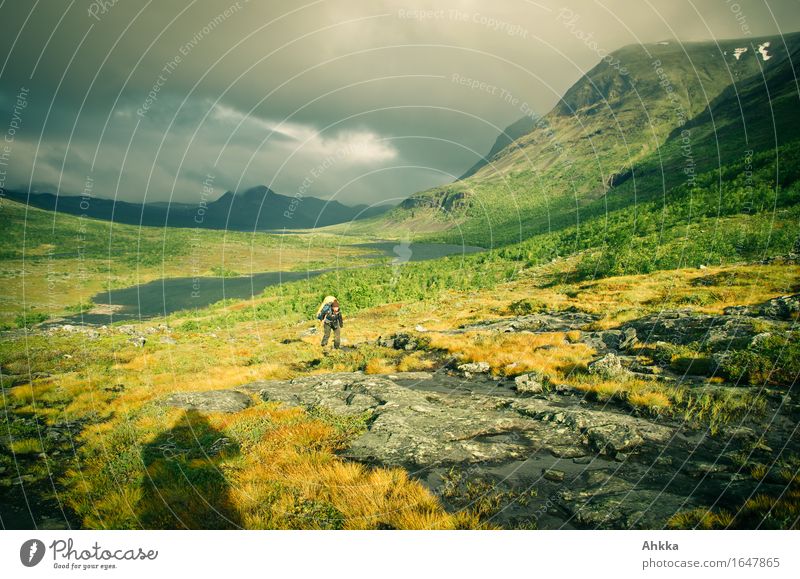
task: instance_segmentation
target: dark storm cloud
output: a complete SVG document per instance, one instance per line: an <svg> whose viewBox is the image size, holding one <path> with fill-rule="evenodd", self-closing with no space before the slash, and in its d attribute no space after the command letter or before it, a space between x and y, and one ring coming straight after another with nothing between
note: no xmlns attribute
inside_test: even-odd
<svg viewBox="0 0 800 579"><path fill-rule="evenodd" d="M450 181L490 147L499 130L530 111L545 114L567 88L606 53L627 44L667 39L694 40L789 32L800 28L797 1L717 0L662 2L621 0L556 2L508 1L330 1L302 2L77 0L70 3L5 3L0 11L0 54L7 55L0 77L0 104L5 125L12 119L16 94L23 88L28 90L4 183L79 194L88 178L94 179L94 194L130 200L197 200L206 174L214 175L218 193L264 183L285 194L335 195L347 203L401 198L420 189Z"/></svg>

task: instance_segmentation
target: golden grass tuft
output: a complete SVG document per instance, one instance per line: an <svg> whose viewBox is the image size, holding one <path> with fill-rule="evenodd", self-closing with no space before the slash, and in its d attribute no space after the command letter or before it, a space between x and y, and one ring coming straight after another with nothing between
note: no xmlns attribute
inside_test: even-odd
<svg viewBox="0 0 800 579"><path fill-rule="evenodd" d="M727 528L733 523L734 517L726 511L721 511L718 513L702 508L698 508L680 512L670 517L667 523L667 527L673 529L701 529L705 530L716 529L723 529Z"/></svg>
<svg viewBox="0 0 800 579"><path fill-rule="evenodd" d="M397 365L397 370L401 372L423 371L432 369L435 365L434 360L426 359L423 352L415 352L402 358Z"/></svg>
<svg viewBox="0 0 800 579"><path fill-rule="evenodd" d="M365 369L365 374L389 374L395 372L395 365L390 361L384 358L372 358L367 363Z"/></svg>
<svg viewBox="0 0 800 579"><path fill-rule="evenodd" d="M11 451L15 454L39 454L44 452L42 441L38 438L25 438L11 441L9 445Z"/></svg>
<svg viewBox="0 0 800 579"><path fill-rule="evenodd" d="M757 480L763 480L768 474L769 470L766 465L762 464L756 464L750 469L750 473L753 478Z"/></svg>
<svg viewBox="0 0 800 579"><path fill-rule="evenodd" d="M659 412L664 409L668 409L671 405L671 401L664 393L656 391L644 391L642 392L634 392L629 395L628 400L630 404L634 406L646 408L652 411Z"/></svg>
<svg viewBox="0 0 800 579"><path fill-rule="evenodd" d="M595 351L582 343L571 344L566 341L565 334L560 332L535 334L531 333L504 333L482 334L475 331L459 335L431 334L431 347L444 350L466 362L485 361L491 366L493 373L503 375L516 375L535 370L551 377L563 377L577 367L588 362Z"/></svg>

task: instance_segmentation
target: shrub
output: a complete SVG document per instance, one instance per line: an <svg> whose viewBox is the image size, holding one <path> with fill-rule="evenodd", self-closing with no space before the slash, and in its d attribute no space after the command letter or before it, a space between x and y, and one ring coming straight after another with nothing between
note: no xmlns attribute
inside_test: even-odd
<svg viewBox="0 0 800 579"><path fill-rule="evenodd" d="M800 373L800 332L792 332L786 336L772 335L768 336L744 350L732 351L720 356L720 367L723 373L732 381L753 384L763 384L783 386L789 387L796 382Z"/></svg>

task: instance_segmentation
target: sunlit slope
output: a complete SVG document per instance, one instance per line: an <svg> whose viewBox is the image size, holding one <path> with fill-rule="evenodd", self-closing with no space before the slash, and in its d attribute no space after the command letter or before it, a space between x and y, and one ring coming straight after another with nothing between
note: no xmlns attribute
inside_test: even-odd
<svg viewBox="0 0 800 579"><path fill-rule="evenodd" d="M781 37L681 44L671 43L626 46L613 54L612 65L602 61L569 89L557 106L538 122L535 128L493 157L490 163L465 180L415 194L383 218L361 225L392 231L411 230L442 239L486 246L505 245L540 233L574 225L605 210L607 202L619 206L669 194L673 187L692 183L692 176L726 165L740 164L744 173L748 157L793 140L799 132L797 69L800 58L800 33Z"/></svg>

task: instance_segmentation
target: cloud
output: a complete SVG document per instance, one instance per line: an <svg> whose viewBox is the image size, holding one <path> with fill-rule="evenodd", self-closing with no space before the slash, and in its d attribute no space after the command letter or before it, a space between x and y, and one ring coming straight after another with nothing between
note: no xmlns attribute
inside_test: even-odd
<svg viewBox="0 0 800 579"><path fill-rule="evenodd" d="M415 191L451 181L488 151L501 129L528 112L511 103L515 98L539 114L546 113L582 74L596 64L599 56L557 20L564 3L548 0L487 3L479 0L353 0L244 2L211 0L113 3L96 18L87 13L92 0L77 0L62 11L46 9L43 4L5 3L0 8L0 53L9 58L0 75L0 133L10 117L9 107L21 86L31 90L5 183L79 193L88 175L94 177L96 195L132 200L197 200L205 173L214 172L220 192L265 183L281 193L293 194L310 175L317 173L307 194L355 203L404 198ZM794 0L738 0L735 5L714 0L678 0L658 3L623 0L571 0L566 7L580 19L578 24L605 52L636 42L734 37L763 35L800 29L800 13ZM454 74L501 88L508 99L451 82ZM148 102L145 118L136 114Z"/></svg>
<svg viewBox="0 0 800 579"><path fill-rule="evenodd" d="M226 124L235 124L237 129L241 127L246 131L248 126L263 130L267 140L273 133L287 138L282 141L284 146L294 152L317 156L321 159L332 157L345 164L374 164L393 160L399 157L398 150L384 138L371 131L346 130L337 133L328 139L312 126L282 121L272 121L245 114L231 107L216 103L213 107L212 118Z"/></svg>

